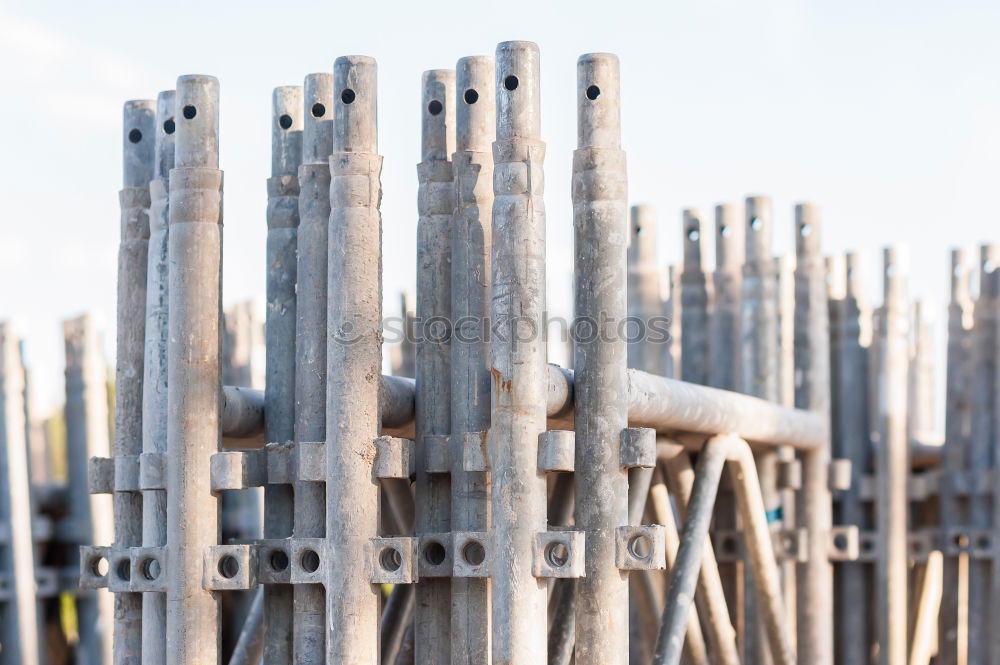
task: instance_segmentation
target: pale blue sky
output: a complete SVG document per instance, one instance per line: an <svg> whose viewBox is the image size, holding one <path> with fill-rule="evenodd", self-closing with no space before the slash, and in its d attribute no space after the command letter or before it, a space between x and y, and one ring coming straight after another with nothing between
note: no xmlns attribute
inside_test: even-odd
<svg viewBox="0 0 1000 665"><path fill-rule="evenodd" d="M66 2L6 0L0 10L0 190L0 317L20 320L40 397L51 407L60 396L62 376L61 319L89 309L100 312L112 336L120 174L120 105L128 98L153 98L183 73L208 73L220 78L222 93L222 168L226 171L225 300L231 302L263 294L265 182L269 167L269 99L275 85L300 83L305 73L329 70L338 54L372 54L379 62L380 151L383 155L386 311L396 309L396 292L413 284L420 72L451 65L462 55L492 53L498 40L530 39L541 47L549 246L549 297L554 313L568 313L572 249L569 191L571 154L575 141L574 62L587 51L613 51L622 58L624 146L629 158L631 201L655 204L660 212L663 261L679 260L680 210L762 193L775 197L777 252L791 249L791 205L802 199L823 206L825 250L867 249L874 276L881 245L907 243L914 272L912 292L942 305L947 292L948 247L998 239L995 196L1000 166L1000 3L904 1L628 2L293 2Z"/></svg>

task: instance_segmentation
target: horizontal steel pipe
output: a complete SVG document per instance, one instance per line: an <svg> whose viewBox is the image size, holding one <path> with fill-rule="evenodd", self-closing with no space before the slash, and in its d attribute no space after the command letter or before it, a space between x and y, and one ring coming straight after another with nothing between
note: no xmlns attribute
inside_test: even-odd
<svg viewBox="0 0 1000 665"><path fill-rule="evenodd" d="M260 437L265 428L265 396L262 390L233 386L224 386L222 400L221 426L224 437L232 439L252 439ZM393 376L383 376L381 393L382 407L382 423L385 433L396 436L406 436L412 431L414 415L414 404L415 384L413 379Z"/></svg>
<svg viewBox="0 0 1000 665"><path fill-rule="evenodd" d="M735 433L752 444L772 446L787 445L802 451L824 445L829 429L823 418L805 411L783 407L759 399L728 391L688 383L629 369L629 427L654 427L660 434L694 433L702 434ZM231 438L253 438L263 429L263 392L255 390L225 386L222 421L224 436ZM383 433L395 436L412 436L415 386L413 379L383 375L381 398ZM574 371L553 365L548 366L547 412L550 429L572 429Z"/></svg>
<svg viewBox="0 0 1000 665"><path fill-rule="evenodd" d="M809 449L823 445L828 436L827 422L821 417L804 411L778 406L763 400L727 391L656 376L635 370L629 370L629 427L654 427L659 433L686 432L707 434L720 433L735 433L752 444L766 444L770 446L789 446L799 449Z"/></svg>

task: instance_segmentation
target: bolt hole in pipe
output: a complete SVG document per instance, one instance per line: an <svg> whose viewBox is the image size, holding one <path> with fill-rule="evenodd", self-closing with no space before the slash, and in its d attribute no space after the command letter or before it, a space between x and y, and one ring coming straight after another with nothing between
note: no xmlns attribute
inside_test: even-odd
<svg viewBox="0 0 1000 665"><path fill-rule="evenodd" d="M688 230L687 235L688 240L694 242L699 240L700 234L697 228L692 228Z"/></svg>
<svg viewBox="0 0 1000 665"><path fill-rule="evenodd" d="M848 544L846 535L841 534L837 534L834 538L834 546L839 550L846 550Z"/></svg>
<svg viewBox="0 0 1000 665"><path fill-rule="evenodd" d="M135 128L129 131L128 137L129 141L134 144L139 143L142 139L142 132L138 129Z"/></svg>
<svg viewBox="0 0 1000 665"><path fill-rule="evenodd" d="M163 130L166 135L172 135L176 129L176 125L174 119L171 117L164 121L163 126Z"/></svg>
<svg viewBox="0 0 1000 665"><path fill-rule="evenodd" d="M279 118L279 125L281 129L287 130L292 126L293 122L292 118L287 114L282 114Z"/></svg>
<svg viewBox="0 0 1000 665"><path fill-rule="evenodd" d="M991 545L989 536L982 536L977 539L977 547L984 550L989 549Z"/></svg>
<svg viewBox="0 0 1000 665"><path fill-rule="evenodd" d="M324 104L317 102L312 105L311 109L311 113L313 117L320 118L324 116L326 112L326 109Z"/></svg>
<svg viewBox="0 0 1000 665"><path fill-rule="evenodd" d="M143 560L140 566L140 571L143 577L148 581L154 581L160 576L161 568L159 561L154 558L148 558Z"/></svg>
<svg viewBox="0 0 1000 665"><path fill-rule="evenodd" d="M424 549L424 559L430 564L436 566L442 564L446 558L446 551L444 547L441 543L434 541L430 541Z"/></svg>
<svg viewBox="0 0 1000 665"><path fill-rule="evenodd" d="M569 551L565 543L557 541L547 544L544 552L546 560L552 567L559 568L563 567L569 561Z"/></svg>
<svg viewBox="0 0 1000 665"><path fill-rule="evenodd" d="M732 232L731 228L727 225L723 225L720 229L720 235L723 237L729 237L732 233Z"/></svg>
<svg viewBox="0 0 1000 665"><path fill-rule="evenodd" d="M969 540L967 536L959 534L959 535L955 536L955 545L963 548L969 546Z"/></svg>
<svg viewBox="0 0 1000 665"><path fill-rule="evenodd" d="M225 555L219 561L217 567L220 575L227 579L232 579L238 574L240 569L238 561L232 555Z"/></svg>
<svg viewBox="0 0 1000 665"><path fill-rule="evenodd" d="M750 222L750 228L755 231L759 230L762 226L762 222L759 217L753 217Z"/></svg>
<svg viewBox="0 0 1000 665"><path fill-rule="evenodd" d="M91 571L95 576L102 577L106 576L108 573L109 566L106 558L102 556L91 559L89 566Z"/></svg>
<svg viewBox="0 0 1000 665"><path fill-rule="evenodd" d="M400 552L394 548L384 548L379 556L379 561L382 568L390 572L394 572L400 569L402 562L402 558Z"/></svg>
<svg viewBox="0 0 1000 665"><path fill-rule="evenodd" d="M470 105L474 104L478 101L479 97L478 92L474 89L471 88L466 90L463 96L465 102Z"/></svg>
<svg viewBox="0 0 1000 665"><path fill-rule="evenodd" d="M197 113L196 107L192 105L185 105L182 110L182 114L184 118L190 120L196 117Z"/></svg>
<svg viewBox="0 0 1000 665"><path fill-rule="evenodd" d="M646 535L640 534L631 538L628 544L628 549L631 555L636 559L644 561L650 557L652 550L652 546L650 540Z"/></svg>
<svg viewBox="0 0 1000 665"><path fill-rule="evenodd" d="M593 101L599 98L601 94L600 88L596 85L590 85L586 90L586 96L589 100Z"/></svg>
<svg viewBox="0 0 1000 665"><path fill-rule="evenodd" d="M506 90L511 91L515 90L519 86L519 81L517 77L513 75L509 75L505 77L503 84Z"/></svg>
<svg viewBox="0 0 1000 665"><path fill-rule="evenodd" d="M812 231L811 225L807 224L802 224L800 227L800 235L803 237L807 237L811 235Z"/></svg>
<svg viewBox="0 0 1000 665"><path fill-rule="evenodd" d="M432 116L436 116L440 114L443 110L443 106L440 101L435 99L428 103L428 111Z"/></svg>
<svg viewBox="0 0 1000 665"><path fill-rule="evenodd" d="M303 570L308 573L312 573L318 570L320 562L319 555L313 550L307 549L302 552L300 559L300 564Z"/></svg>
<svg viewBox="0 0 1000 665"><path fill-rule="evenodd" d="M119 579L126 581L130 581L131 571L131 563L129 559L122 558L118 563L116 567L116 573Z"/></svg>
<svg viewBox="0 0 1000 665"><path fill-rule="evenodd" d="M288 556L284 550L279 549L273 551L270 555L269 562L272 569L279 572L285 570L289 564L289 560Z"/></svg>
<svg viewBox="0 0 1000 665"><path fill-rule="evenodd" d="M341 94L341 101L345 104L352 104L356 98L356 94L354 90L348 88L343 90Z"/></svg>
<svg viewBox="0 0 1000 665"><path fill-rule="evenodd" d="M463 557L470 565L477 566L483 563L486 554L485 549L482 544L476 541L470 541L463 547L462 552Z"/></svg>

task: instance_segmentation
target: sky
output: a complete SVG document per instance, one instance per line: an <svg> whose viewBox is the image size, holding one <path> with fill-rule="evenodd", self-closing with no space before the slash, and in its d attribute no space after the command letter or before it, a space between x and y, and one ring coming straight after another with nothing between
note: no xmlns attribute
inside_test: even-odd
<svg viewBox="0 0 1000 665"><path fill-rule="evenodd" d="M653 204L659 212L659 253L664 264L680 260L681 209L741 201L748 194L770 194L775 206L775 253L791 252L793 203L809 200L822 206L824 251L865 250L872 301L877 299L880 248L891 243L909 248L912 293L942 315L947 296L949 248L999 240L995 194L1000 180L1000 2L743 0L571 2L278 2L68 2L4 0L0 12L0 319L14 319L24 337L40 411L61 404L63 356L61 321L89 310L104 324L108 354L113 353L123 101L154 97L183 74L212 74L221 80L221 167L225 172L224 302L264 296L265 184L270 164L270 94L275 85L300 84L307 72L330 71L336 56L371 54L379 63L379 137L383 168L385 313L396 313L399 292L414 285L416 197L420 139L420 74L426 69L452 67L460 56L493 53L497 41L534 40L541 48L550 311L569 315L573 252L570 195L571 157L575 144L575 59L582 53L607 50L621 57L623 144L629 161L630 202Z"/></svg>

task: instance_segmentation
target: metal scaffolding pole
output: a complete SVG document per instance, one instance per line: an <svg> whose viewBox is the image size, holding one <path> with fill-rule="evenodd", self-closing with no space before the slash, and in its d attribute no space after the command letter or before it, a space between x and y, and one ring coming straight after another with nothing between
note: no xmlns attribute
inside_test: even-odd
<svg viewBox="0 0 1000 665"><path fill-rule="evenodd" d="M777 363L778 403L787 406L793 406L795 401L795 353L794 346L795 324L795 255L783 255L774 258L776 286L775 290L777 319ZM778 466L777 487L781 517L781 533L803 533L799 527L796 502L801 478L801 465L792 448L782 447L777 452ZM794 649L798 633L796 557L782 553L779 563L784 604L787 612L787 621Z"/></svg>
<svg viewBox="0 0 1000 665"><path fill-rule="evenodd" d="M461 58L456 65L456 152L453 157L455 209L452 221L451 250L451 307L454 330L451 347L451 527L453 532L487 532L489 524L489 473L482 471L466 471L463 462L463 438L465 434L488 431L490 424L490 368L489 345L485 335L491 296L491 253L493 178L493 158L491 147L495 134L494 60L487 55ZM451 581L451 665L490 665L490 607L489 578L453 577Z"/></svg>
<svg viewBox="0 0 1000 665"><path fill-rule="evenodd" d="M112 500L108 496L88 494L87 461L92 456L106 457L110 452L107 384L108 378L99 337L91 316L85 315L64 323L66 358L66 403L65 408L67 467L69 478L67 486L67 514L63 519L67 539L75 545L110 542L113 536L111 508ZM114 602L110 594L96 591L81 592L76 607L81 639L77 649L81 660L96 665L109 663L112 648L110 631ZM127 554L122 563L108 561L109 570L114 564L114 574L127 580L129 573Z"/></svg>
<svg viewBox="0 0 1000 665"><path fill-rule="evenodd" d="M489 568L493 587L492 624L492 655L496 665L526 665L541 662L546 656L547 581L533 575L533 556L536 534L546 531L546 482L538 467L538 437L546 428L546 374L543 312L545 308L545 221L542 166L545 148L540 139L539 50L533 42L500 42L496 50L497 131L494 146L494 190L492 260L492 325L495 331L491 338L492 408L488 444L492 474L492 555Z"/></svg>
<svg viewBox="0 0 1000 665"><path fill-rule="evenodd" d="M965 607L968 591L967 554L956 539L968 545L968 534L955 534L954 526L968 524L968 497L960 496L958 478L966 469L971 422L971 387L968 378L974 370L972 359L972 303L970 295L970 271L964 249L954 249L951 254L950 301L948 311L945 429L943 466L944 470L940 493L940 517L943 569L941 608L938 627L939 637L938 657L942 665L964 665L968 646L968 628Z"/></svg>
<svg viewBox="0 0 1000 665"><path fill-rule="evenodd" d="M771 252L773 228L770 199L761 195L746 198L746 229L745 234L746 261L743 271L740 330L740 391L770 402L779 402L778 370L778 345L777 281ZM758 471L768 523L774 531L781 528L780 498L777 488L777 451L762 451L757 456ZM746 661L755 665L769 663L765 643L760 639L761 631L755 597L750 594L744 594L746 623L744 636Z"/></svg>
<svg viewBox="0 0 1000 665"><path fill-rule="evenodd" d="M334 64L333 154L330 158L330 202L328 275L327 358L327 422L338 426L326 428L327 534L338 538L326 551L325 573L327 621L327 663L374 665L378 662L378 587L360 572L375 566L365 555L378 529L379 489L373 476L374 447L380 428L379 397L381 362L381 255L380 178L382 158L377 152L376 96L376 62L364 56L342 56Z"/></svg>
<svg viewBox="0 0 1000 665"><path fill-rule="evenodd" d="M691 383L708 384L709 346L709 310L712 301L711 284L704 267L707 263L707 246L702 242L703 236L701 213L696 209L686 209L683 213L683 266L680 277L681 325L681 370L678 378Z"/></svg>
<svg viewBox="0 0 1000 665"><path fill-rule="evenodd" d="M327 398L328 290L333 282L328 282L328 238L331 225L331 182L329 158L333 151L334 100L332 74L315 73L305 76L303 98L302 163L298 170L299 192L299 224L297 238L295 364L295 441L301 456L302 446L327 440ZM324 588L320 583L296 583L293 588L293 662L308 665L323 663L325 650ZM294 535L296 539L324 538L326 523L326 496L324 483L295 477L294 482Z"/></svg>
<svg viewBox="0 0 1000 665"><path fill-rule="evenodd" d="M998 365L996 355L1000 324L997 311L1000 306L1000 272L997 268L1000 254L996 245L981 246L980 261L979 293L975 304L972 334L972 352L973 372L970 378L972 395L971 410L971 430L968 454L968 468L975 476L996 465L993 447L1000 428L997 424L997 392L996 380ZM969 589L968 612L969 628L968 663L989 663L993 610L990 603L992 564L989 558L973 556L969 562ZM993 528L994 513L992 496L985 493L974 492L970 499L969 524L973 533L973 543L979 540Z"/></svg>
<svg viewBox="0 0 1000 665"><path fill-rule="evenodd" d="M716 257L713 281L714 299L709 318L709 386L733 391L739 387L738 373L740 365L740 328L742 289L742 271L745 253L745 231L740 208L735 204L724 203L715 206L715 249ZM719 570L732 623L740 644L744 633L743 562L737 559L729 562L719 562ZM735 531L737 527L735 503L731 488L725 477L720 486L715 508L714 523L717 530Z"/></svg>
<svg viewBox="0 0 1000 665"><path fill-rule="evenodd" d="M871 473L868 376L869 348L868 314L862 299L862 277L858 255L850 254L845 256L835 256L828 266L829 329L831 352L831 412L833 455L851 462L851 483L847 489L839 493L836 503L837 524L852 525L863 531L872 528L868 505L861 495L862 478ZM834 642L834 661L846 665L866 665L870 662L871 631L869 591L871 587L871 566L868 562L853 560L837 563L834 589L835 633L841 637Z"/></svg>
<svg viewBox="0 0 1000 665"><path fill-rule="evenodd" d="M145 332L146 280L148 256L150 191L148 186L154 174L155 128L156 102L148 100L126 102L124 110L123 153L124 186L120 194L122 212L121 225L121 241L118 258L117 351L115 389L115 431L113 450L116 461L137 460L142 451L142 405ZM117 665L139 664L141 656L142 595L124 590L115 593L113 662ZM136 488L121 488L117 481L114 490L114 548L126 554L129 548L142 545L142 497Z"/></svg>
<svg viewBox="0 0 1000 665"><path fill-rule="evenodd" d="M139 467L160 464L167 450L167 393L168 293L169 266L168 259L169 172L174 167L175 114L176 108L175 91L169 90L158 94L153 130L155 137L153 174L150 184L149 238L147 262L142 403L142 454ZM163 592L147 592L142 595L142 665L166 665L166 598ZM163 548L167 540L167 502L165 489L142 489L142 547L147 548Z"/></svg>
<svg viewBox="0 0 1000 665"><path fill-rule="evenodd" d="M272 96L271 132L271 176L266 183L268 195L266 261L267 265L265 339L265 392L264 396L265 438L267 442L282 445L294 440L295 413L296 303L299 208L299 188L298 171L302 161L303 123L303 88L299 86L282 86L274 89ZM264 635L263 665L291 665L293 658L292 636L293 587L286 583L265 584L262 591ZM293 534L294 500L292 484L267 483L264 488L263 536L267 539L285 539Z"/></svg>
<svg viewBox="0 0 1000 665"><path fill-rule="evenodd" d="M880 542L876 563L875 597L880 665L905 665L907 652L908 543L907 539L908 509L907 484L909 473L907 426L908 317L905 290L907 268L901 250L888 247L884 253L884 303L880 313L878 330L877 411L877 439L874 448L876 474L876 524Z"/></svg>
<svg viewBox="0 0 1000 665"><path fill-rule="evenodd" d="M0 661L6 665L38 665L40 649L31 517L27 448L25 440L24 375L20 357L20 343L10 322L0 322L0 528L4 529L6 537L0 547L0 577L3 581L5 594L0 603ZM89 506L88 497L84 494L84 503Z"/></svg>
<svg viewBox="0 0 1000 665"><path fill-rule="evenodd" d="M429 543L442 544L434 538L451 530L451 480L446 468L437 469L432 462L434 447L448 445L447 436L451 430L450 360L449 321L454 321L451 312L451 231L454 195L452 164L449 158L455 147L455 71L439 69L425 72L422 77L421 113L422 125L421 161L417 168L419 184L418 192L416 321L417 325L415 377L416 435L415 441L416 465L415 505L416 536L429 542L422 554L430 563L439 562L441 550ZM448 576L426 576L416 588L414 645L416 662L432 665L447 665L451 659L451 585Z"/></svg>
<svg viewBox="0 0 1000 665"><path fill-rule="evenodd" d="M221 388L220 361L222 172L218 168L219 85L215 77L191 75L179 77L176 86L177 117L176 121L175 166L170 172L169 229L169 300L168 387L167 532L168 536L166 661L170 663L215 663L219 657L219 616L217 596L202 585L205 552L216 543L219 535L219 506L211 491L210 458L218 449L221 434L219 424Z"/></svg>
<svg viewBox="0 0 1000 665"><path fill-rule="evenodd" d="M578 147L573 156L573 199L575 242L576 308L574 360L576 526L585 533L585 576L577 582L575 662L581 665L626 665L628 658L628 579L617 566L616 544L619 528L628 525L628 469L619 463L622 431L627 427L626 341L620 324L626 318L627 186L625 153L620 149L620 93L618 57L607 54L585 54L577 62Z"/></svg>
<svg viewBox="0 0 1000 665"><path fill-rule="evenodd" d="M627 280L628 316L647 322L654 317L662 317L664 313L664 304L661 292L661 280L657 257L657 227L654 208L648 205L636 205L630 209L630 232L627 256L628 266ZM655 375L667 376L666 344L652 344L649 336L628 341L628 367L648 372ZM679 330L680 321L672 322L671 331L675 328Z"/></svg>
<svg viewBox="0 0 1000 665"><path fill-rule="evenodd" d="M833 578L829 555L832 520L832 501L829 487L830 439L824 444L803 454L802 490L797 494L797 516L807 530L808 545L807 560L797 566L797 652L799 665L833 665ZM830 415L830 357L829 316L825 263L820 251L820 221L818 208L810 204L798 204L795 209L796 244L794 353L795 407L815 413L828 422Z"/></svg>
<svg viewBox="0 0 1000 665"><path fill-rule="evenodd" d="M627 341L627 366L660 375L665 375L667 370L667 345L663 339L654 341L653 334L648 328L652 321L659 320L666 324L660 334L670 334L674 330L680 331L680 322L664 321L665 307L661 293L661 272L657 263L656 250L657 227L653 208L647 205L637 205L630 208L630 217L627 256L627 312L629 319L642 322L648 333ZM629 577L630 591L630 613L629 636L630 663L646 662L651 656L657 627L654 623L661 612L653 596L662 594L662 574L658 580L654 571L637 571ZM652 477L652 469L629 469L628 480L630 512L630 524L640 524Z"/></svg>

